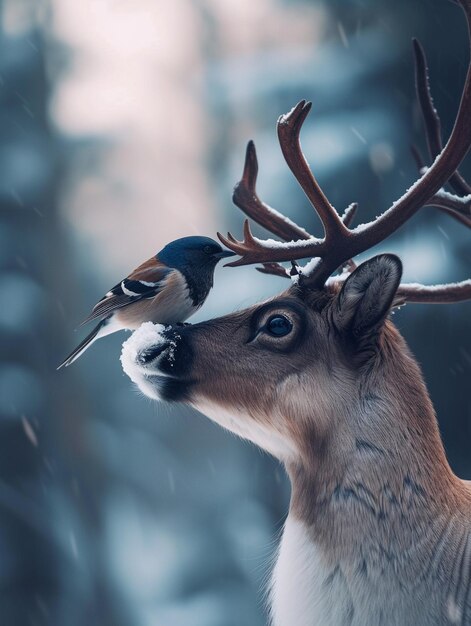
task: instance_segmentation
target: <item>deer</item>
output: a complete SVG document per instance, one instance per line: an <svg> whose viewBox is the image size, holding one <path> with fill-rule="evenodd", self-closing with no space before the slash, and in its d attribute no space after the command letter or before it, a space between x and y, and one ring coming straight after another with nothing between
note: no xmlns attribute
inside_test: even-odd
<svg viewBox="0 0 471 626"><path fill-rule="evenodd" d="M351 226L358 205L352 203L341 216L332 206L312 172L301 149L300 131L312 105L303 100L277 121L278 138L284 159L322 222L325 235L319 239L266 204L257 195L258 160L253 142L248 143L242 178L234 189L233 202L249 217L278 239L255 238L246 218L243 239L218 234L220 241L240 257L228 266L260 264L259 271L291 279L290 286L278 296L233 313L191 325L143 325L124 343L121 358L124 371L145 395L155 400L190 404L218 424L275 456L285 466L291 485L291 498L270 587L270 622L275 626L435 626L447 624L471 625L471 484L455 476L447 460L433 407L419 366L390 317L391 310L405 303L442 304L471 300L471 280L431 286L401 282L402 262L396 255L383 253L357 264L354 259L394 233L422 208L435 206L471 229L471 187L458 170L471 145L471 69L467 74L454 126L444 146L438 116L433 104L424 49L414 40L416 87L430 157L426 165L416 149L419 176L416 182L380 216L362 226ZM470 28L471 0L453 0L463 11Z"/></svg>

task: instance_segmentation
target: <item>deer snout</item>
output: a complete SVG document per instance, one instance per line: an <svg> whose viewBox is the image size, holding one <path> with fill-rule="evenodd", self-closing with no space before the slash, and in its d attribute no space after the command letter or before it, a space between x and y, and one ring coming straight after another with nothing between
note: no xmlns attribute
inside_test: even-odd
<svg viewBox="0 0 471 626"><path fill-rule="evenodd" d="M149 385L149 375L158 371L158 363L162 356L166 351L170 349L170 343L167 334L167 327L147 322L140 326L123 345L121 356L121 362L124 371L135 384L147 395L157 397Z"/></svg>
<svg viewBox="0 0 471 626"><path fill-rule="evenodd" d="M129 374L127 370L130 366L134 367L137 365L145 366L153 361L167 349L171 346L167 334L168 327L150 322L146 322L140 326L123 345L121 360L125 372Z"/></svg>
<svg viewBox="0 0 471 626"><path fill-rule="evenodd" d="M170 400L181 399L186 395L186 391L191 383L189 376L191 367L191 351L187 341L181 336L185 329L177 327L158 325L149 322L141 325L123 345L121 360L124 371L144 394L152 398Z"/></svg>
<svg viewBox="0 0 471 626"><path fill-rule="evenodd" d="M167 341L144 350L136 355L136 361L142 365L146 365L152 362L158 358L163 352L171 347L169 342Z"/></svg>

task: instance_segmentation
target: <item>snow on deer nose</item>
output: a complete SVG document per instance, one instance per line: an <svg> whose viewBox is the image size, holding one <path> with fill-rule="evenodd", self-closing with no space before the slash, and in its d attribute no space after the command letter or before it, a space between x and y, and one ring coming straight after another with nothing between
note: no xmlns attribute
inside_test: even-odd
<svg viewBox="0 0 471 626"><path fill-rule="evenodd" d="M146 322L140 326L123 345L121 357L121 361L124 372L138 385L146 374L146 370L152 365L153 368L158 367L158 360L165 352L174 350L174 343L170 341L166 333L168 327L150 322Z"/></svg>
<svg viewBox="0 0 471 626"><path fill-rule="evenodd" d="M185 377L190 366L190 352L182 338L180 327L158 325L148 322L140 326L123 345L121 360L123 370L145 395L156 400L182 400L186 395L186 389L192 382Z"/></svg>

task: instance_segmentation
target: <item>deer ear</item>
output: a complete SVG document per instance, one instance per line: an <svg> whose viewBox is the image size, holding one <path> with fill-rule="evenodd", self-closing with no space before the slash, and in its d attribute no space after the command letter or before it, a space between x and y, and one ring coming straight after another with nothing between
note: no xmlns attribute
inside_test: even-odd
<svg viewBox="0 0 471 626"><path fill-rule="evenodd" d="M402 276L402 263L396 255L384 254L373 257L362 264L348 277L334 303L333 320L338 330L343 333L347 332L358 338L375 331L382 325L391 307Z"/></svg>

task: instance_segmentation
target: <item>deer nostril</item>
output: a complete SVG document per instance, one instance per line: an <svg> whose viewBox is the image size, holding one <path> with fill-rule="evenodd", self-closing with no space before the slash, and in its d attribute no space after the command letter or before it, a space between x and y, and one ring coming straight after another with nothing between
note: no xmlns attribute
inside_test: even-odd
<svg viewBox="0 0 471 626"><path fill-rule="evenodd" d="M137 361L142 365L148 364L162 354L166 349L170 347L170 344L165 342L158 344L147 349L139 353L137 357Z"/></svg>

